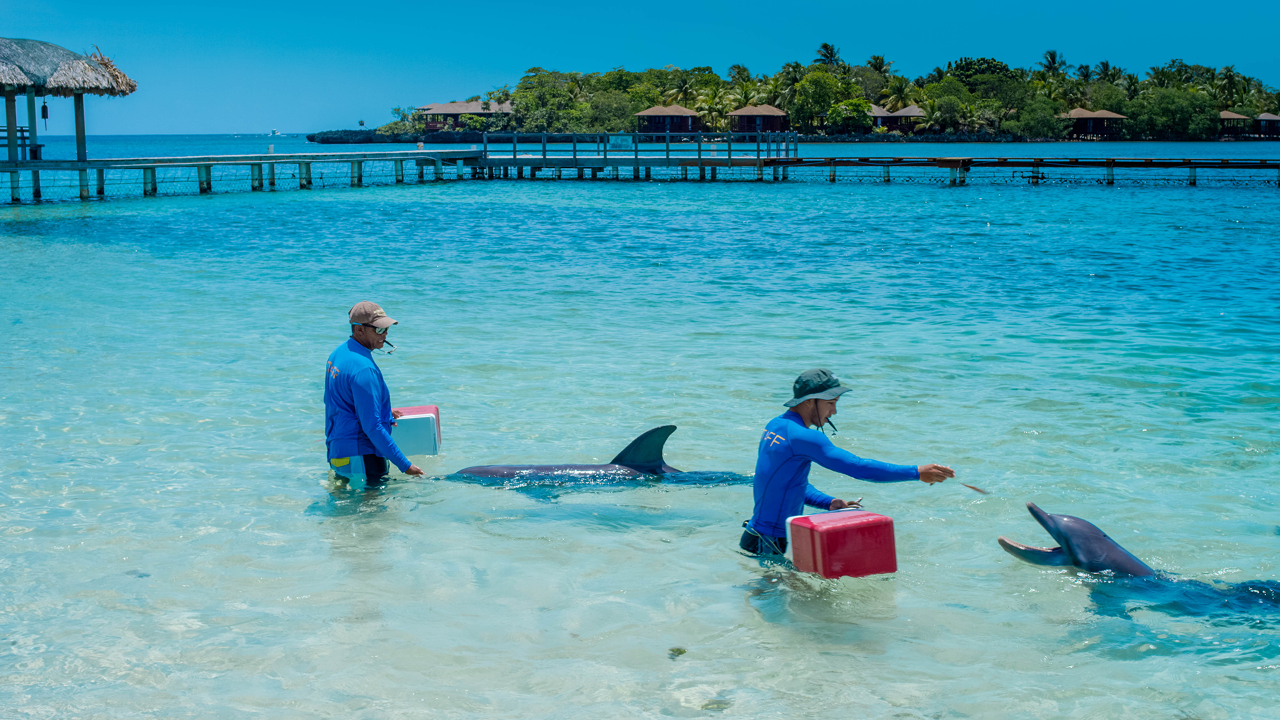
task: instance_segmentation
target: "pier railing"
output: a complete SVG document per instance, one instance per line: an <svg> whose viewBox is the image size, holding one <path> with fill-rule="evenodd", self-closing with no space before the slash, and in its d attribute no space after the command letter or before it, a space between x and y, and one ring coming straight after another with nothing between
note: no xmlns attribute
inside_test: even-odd
<svg viewBox="0 0 1280 720"><path fill-rule="evenodd" d="M476 146L370 152L336 152L96 159L84 161L18 159L0 163L0 184L7 174L10 200L75 199L346 187L475 179L599 178L645 180L717 180L940 183L960 186L972 183L1079 184L1280 185L1280 159L979 157L804 157L795 133L601 133L595 134L487 133Z"/></svg>

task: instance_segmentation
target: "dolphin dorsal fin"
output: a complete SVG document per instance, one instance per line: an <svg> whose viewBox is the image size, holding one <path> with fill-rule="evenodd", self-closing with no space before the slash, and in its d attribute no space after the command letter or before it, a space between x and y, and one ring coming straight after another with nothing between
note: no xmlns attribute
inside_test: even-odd
<svg viewBox="0 0 1280 720"><path fill-rule="evenodd" d="M620 465L647 474L661 474L667 472L679 472L666 465L663 456L663 448L666 441L677 428L673 425L666 425L649 430L636 438L612 460L611 464Z"/></svg>

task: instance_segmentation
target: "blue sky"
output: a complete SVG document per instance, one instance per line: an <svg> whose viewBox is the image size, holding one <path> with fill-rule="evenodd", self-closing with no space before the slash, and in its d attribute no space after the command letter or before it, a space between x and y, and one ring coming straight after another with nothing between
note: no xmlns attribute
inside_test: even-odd
<svg viewBox="0 0 1280 720"><path fill-rule="evenodd" d="M1217 67L1229 64L1274 86L1280 83L1275 37L1280 11L1274 3L1235 3L1223 6L1178 1L1155 4L971 3L910 0L896 3L808 2L711 2L655 3L652 11L636 9L640 3L426 2L295 2L226 0L211 3L56 0L8 0L0 4L0 35L44 40L87 53L97 45L140 85L137 94L124 98L88 98L89 134L298 132L355 127L361 118L372 126L389 121L391 106L461 99L518 79L529 66L578 71L709 65L722 74L735 62L770 74L788 60L810 61L819 43L832 42L847 60L861 62L873 53L887 55L900 73L913 77L961 56L990 56L1016 66L1031 66L1047 48L1058 49L1072 64L1107 60L1136 72L1174 57ZM50 100L49 134L72 132L70 100Z"/></svg>

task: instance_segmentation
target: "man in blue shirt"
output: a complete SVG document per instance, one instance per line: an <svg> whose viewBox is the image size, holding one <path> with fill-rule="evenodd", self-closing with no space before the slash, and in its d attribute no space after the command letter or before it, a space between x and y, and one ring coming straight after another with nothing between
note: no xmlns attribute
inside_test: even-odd
<svg viewBox="0 0 1280 720"><path fill-rule="evenodd" d="M932 484L955 476L951 468L934 464L916 466L896 465L858 457L836 446L820 429L834 415L839 396L848 391L829 370L815 369L802 373L793 384L793 399L784 404L791 410L769 422L760 442L754 482L755 510L740 541L740 548L754 554L782 554L786 548L786 518L802 514L804 505L830 510L861 507L856 501L848 502L822 493L807 482L812 462L855 478L877 482L894 482L917 480Z"/></svg>
<svg viewBox="0 0 1280 720"><path fill-rule="evenodd" d="M352 335L328 357L324 396L327 457L336 474L348 479L363 473L367 483L378 483L387 475L387 459L408 475L424 475L423 471L407 459L391 437L390 428L399 414L391 409L390 394L381 372L372 357L372 352L385 346L390 326L398 324L375 303L364 301L353 306L349 312Z"/></svg>

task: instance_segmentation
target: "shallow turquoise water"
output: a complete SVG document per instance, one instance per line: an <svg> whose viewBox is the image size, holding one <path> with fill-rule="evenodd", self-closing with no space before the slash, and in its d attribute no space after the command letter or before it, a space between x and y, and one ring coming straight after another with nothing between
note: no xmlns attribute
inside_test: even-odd
<svg viewBox="0 0 1280 720"><path fill-rule="evenodd" d="M8 451L0 460L0 705L19 716L519 717L776 716L849 717L1269 717L1280 682L1280 612L1211 618L1129 601L1129 618L1100 612L1095 580L1019 563L998 549L996 535L1048 544L1023 503L1092 520L1155 568L1218 583L1277 579L1280 394L1276 188L1093 187L471 182L399 187L1 208L1 430ZM750 506L755 443L801 369L828 366L855 389L840 402L838 445L891 462L947 462L987 497L956 485L873 485L815 470L816 486L896 518L900 572L893 576L819 583L739 556L735 543ZM421 462L431 479L399 479L376 493L333 487L323 468L321 374L325 355L343 339L346 307L373 298L399 320L396 354L380 361L397 404L440 404L445 453ZM605 462L637 433L668 421L681 427L668 443L667 462L702 474L694 482L547 489L488 487L447 477L465 465L508 462Z"/></svg>

